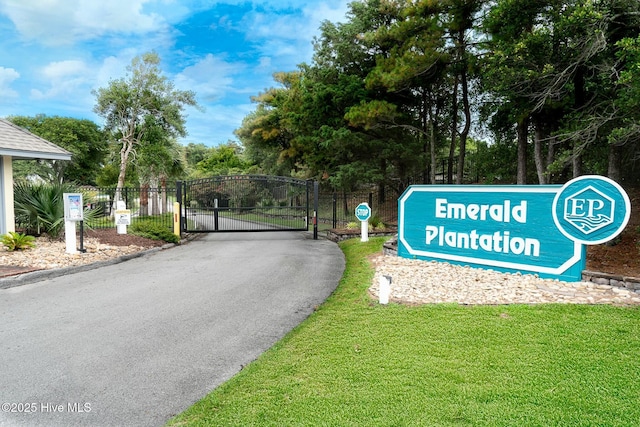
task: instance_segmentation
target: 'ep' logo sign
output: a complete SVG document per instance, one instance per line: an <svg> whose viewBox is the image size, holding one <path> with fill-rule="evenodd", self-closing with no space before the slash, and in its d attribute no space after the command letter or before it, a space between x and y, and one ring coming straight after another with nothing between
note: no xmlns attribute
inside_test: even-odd
<svg viewBox="0 0 640 427"><path fill-rule="evenodd" d="M626 193L615 181L599 176L583 176L568 182L555 197L553 206L554 220L557 226L564 235L573 240L585 244L599 244L612 239L622 231L628 222L631 210L629 198Z"/></svg>

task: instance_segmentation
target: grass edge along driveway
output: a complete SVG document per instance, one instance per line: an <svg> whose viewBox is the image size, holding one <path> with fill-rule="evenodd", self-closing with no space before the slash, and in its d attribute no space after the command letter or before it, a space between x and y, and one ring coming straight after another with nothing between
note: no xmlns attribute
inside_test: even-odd
<svg viewBox="0 0 640 427"><path fill-rule="evenodd" d="M369 298L367 291L374 274L367 257L380 251L384 238L374 238L365 244L355 239L340 243L346 258L346 271L335 293L305 321L241 372L170 422L174 426L574 426L637 426L640 419L640 309L625 307L546 304L542 305L466 306L446 304L409 307L396 304L384 306Z"/></svg>

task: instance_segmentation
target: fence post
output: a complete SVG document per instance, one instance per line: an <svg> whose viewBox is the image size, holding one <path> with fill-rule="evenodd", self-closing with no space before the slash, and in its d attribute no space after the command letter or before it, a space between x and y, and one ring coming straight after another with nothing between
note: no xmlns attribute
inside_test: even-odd
<svg viewBox="0 0 640 427"><path fill-rule="evenodd" d="M332 227L333 229L337 228L337 194L334 190L332 200Z"/></svg>
<svg viewBox="0 0 640 427"><path fill-rule="evenodd" d="M185 230L186 226L182 213L182 207L183 203L182 196L182 181L176 181L176 200L178 204L179 208L179 213L178 211L179 216L180 230L181 232Z"/></svg>
<svg viewBox="0 0 640 427"><path fill-rule="evenodd" d="M314 181L314 212L313 239L316 240L318 239L318 221L319 199L319 183L316 181Z"/></svg>

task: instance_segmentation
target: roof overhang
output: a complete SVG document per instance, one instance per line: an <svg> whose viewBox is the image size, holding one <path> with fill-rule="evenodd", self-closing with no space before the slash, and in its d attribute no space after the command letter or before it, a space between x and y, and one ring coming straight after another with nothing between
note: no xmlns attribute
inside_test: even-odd
<svg viewBox="0 0 640 427"><path fill-rule="evenodd" d="M32 133L25 129L14 124L8 120L0 118L0 155L10 156L16 159L36 159L59 160L71 160L72 153Z"/></svg>
<svg viewBox="0 0 640 427"><path fill-rule="evenodd" d="M35 159L58 160L71 160L72 155L70 154L43 152L23 150L0 149L0 155L5 156L10 156L14 159L20 160Z"/></svg>

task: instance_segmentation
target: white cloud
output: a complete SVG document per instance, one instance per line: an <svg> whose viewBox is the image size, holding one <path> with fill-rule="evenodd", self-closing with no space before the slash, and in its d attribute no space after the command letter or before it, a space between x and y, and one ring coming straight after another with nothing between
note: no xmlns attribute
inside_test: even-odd
<svg viewBox="0 0 640 427"><path fill-rule="evenodd" d="M17 97L18 93L10 87L12 82L20 77L20 75L17 71L12 68L5 68L0 66L0 97Z"/></svg>
<svg viewBox="0 0 640 427"><path fill-rule="evenodd" d="M242 25L245 29L247 39L259 44L258 48L264 58L270 58L273 63L291 62L293 57L296 64L309 61L313 54L312 38L318 35L321 23L326 20L333 22L344 21L349 1L345 0L340 0L332 3L328 2L311 3L304 2L304 7L300 8L297 13L289 13L283 14L281 10L275 10L268 6L262 11L255 10L245 15L242 21Z"/></svg>
<svg viewBox="0 0 640 427"><path fill-rule="evenodd" d="M91 74L89 69L83 61L77 60L64 60L50 63L43 68L41 74L50 88L44 92L37 89L32 89L31 95L36 99L54 98L63 95L68 95L73 94L80 89L85 91L91 82L88 76Z"/></svg>
<svg viewBox="0 0 640 427"><path fill-rule="evenodd" d="M201 60L195 64L186 68L179 74L175 77L174 82L178 88L192 90L196 93L198 99L210 102L223 98L228 92L233 91L234 75L240 74L245 67L243 64L226 62L222 59L209 53Z"/></svg>
<svg viewBox="0 0 640 427"><path fill-rule="evenodd" d="M237 104L232 107L219 105L215 105L209 108L205 111L198 111L190 108L187 118L187 127L189 134L182 142L186 143L190 142L201 143L212 146L226 143L229 140L237 140L233 133L241 124L243 119L256 107L251 104Z"/></svg>
<svg viewBox="0 0 640 427"><path fill-rule="evenodd" d="M271 58L270 57L262 56L264 57L260 57L259 60L257 67L259 69L265 69L267 70L271 68L272 64Z"/></svg>
<svg viewBox="0 0 640 427"><path fill-rule="evenodd" d="M309 21L317 23L317 26L324 21L329 21L334 23L346 21L346 14L349 9L348 5L351 1L339 1L333 8L325 2L321 2L310 7L305 7L304 13L308 20Z"/></svg>
<svg viewBox="0 0 640 427"><path fill-rule="evenodd" d="M48 45L55 45L68 44L80 39L93 39L109 33L143 33L162 29L165 24L163 19L157 13L144 13L143 6L150 0L112 0L104 1L82 0L0 0L0 11L10 18L22 36L28 39L37 40L41 43Z"/></svg>

